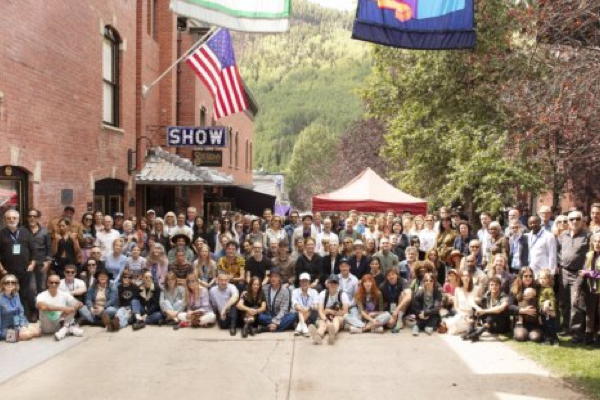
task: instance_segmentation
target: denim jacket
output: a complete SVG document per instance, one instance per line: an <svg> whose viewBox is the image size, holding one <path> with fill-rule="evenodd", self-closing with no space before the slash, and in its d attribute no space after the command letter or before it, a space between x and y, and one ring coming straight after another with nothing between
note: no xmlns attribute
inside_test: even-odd
<svg viewBox="0 0 600 400"><path fill-rule="evenodd" d="M109 307L118 307L118 291L116 285L108 284L106 290L106 303L104 307L105 309ZM85 301L86 306L91 310L94 305L96 297L97 287L96 283L92 286L91 286L87 293Z"/></svg>
<svg viewBox="0 0 600 400"><path fill-rule="evenodd" d="M13 297L9 297L4 294L0 294L0 339L5 339L7 329L24 327L28 325L28 322L24 314L24 309L17 293Z"/></svg>

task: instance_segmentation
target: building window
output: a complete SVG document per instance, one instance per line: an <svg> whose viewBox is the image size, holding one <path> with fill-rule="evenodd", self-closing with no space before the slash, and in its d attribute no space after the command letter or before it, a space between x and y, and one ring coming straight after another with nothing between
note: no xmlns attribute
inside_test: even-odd
<svg viewBox="0 0 600 400"><path fill-rule="evenodd" d="M157 31L157 0L147 0L147 33L154 39L156 39Z"/></svg>
<svg viewBox="0 0 600 400"><path fill-rule="evenodd" d="M200 106L199 122L202 127L206 126L206 109L203 105L201 108Z"/></svg>
<svg viewBox="0 0 600 400"><path fill-rule="evenodd" d="M231 128L229 128L228 132L228 136L229 154L229 167L231 168L233 165L233 148L232 135Z"/></svg>
<svg viewBox="0 0 600 400"><path fill-rule="evenodd" d="M246 138L245 143L245 154L244 158L245 162L245 170L248 171L249 169L249 142Z"/></svg>
<svg viewBox="0 0 600 400"><path fill-rule="evenodd" d="M235 137L235 167L238 168L239 164L239 142L238 138L239 136L239 132L236 132Z"/></svg>
<svg viewBox="0 0 600 400"><path fill-rule="evenodd" d="M119 38L117 33L111 27L105 27L103 42L103 62L102 66L103 82L103 122L108 125L119 126Z"/></svg>

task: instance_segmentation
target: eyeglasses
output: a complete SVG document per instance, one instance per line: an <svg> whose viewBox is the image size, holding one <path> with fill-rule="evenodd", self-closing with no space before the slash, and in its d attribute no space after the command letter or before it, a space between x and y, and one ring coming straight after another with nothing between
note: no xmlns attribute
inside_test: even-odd
<svg viewBox="0 0 600 400"><path fill-rule="evenodd" d="M581 217L574 217L572 218L567 219L570 221L581 221Z"/></svg>
<svg viewBox="0 0 600 400"><path fill-rule="evenodd" d="M9 280L8 280L3 283L6 285L16 285L17 283L17 281Z"/></svg>
<svg viewBox="0 0 600 400"><path fill-rule="evenodd" d="M55 286L60 284L60 281L49 281L48 284L51 285Z"/></svg>

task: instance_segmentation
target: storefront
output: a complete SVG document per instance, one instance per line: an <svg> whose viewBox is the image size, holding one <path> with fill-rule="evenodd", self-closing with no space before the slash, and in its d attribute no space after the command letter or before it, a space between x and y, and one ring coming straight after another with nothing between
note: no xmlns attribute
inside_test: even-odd
<svg viewBox="0 0 600 400"><path fill-rule="evenodd" d="M24 170L18 167L7 165L0 167L0 216L4 215L4 212L9 209L15 209L21 213L29 207L29 174ZM0 222L1 226L4 222Z"/></svg>

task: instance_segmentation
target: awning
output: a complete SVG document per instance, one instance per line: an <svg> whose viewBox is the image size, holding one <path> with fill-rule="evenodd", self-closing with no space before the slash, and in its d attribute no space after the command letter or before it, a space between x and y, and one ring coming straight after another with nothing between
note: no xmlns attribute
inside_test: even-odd
<svg viewBox="0 0 600 400"><path fill-rule="evenodd" d="M188 186L200 185L205 186L228 185L232 185L234 181L232 177L217 170L205 167L200 167L196 166L188 159L164 150L160 147L155 147L149 150L148 155L140 172L136 175L135 179L137 184L145 185Z"/></svg>
<svg viewBox="0 0 600 400"><path fill-rule="evenodd" d="M223 188L223 196L229 198L233 198L233 207L254 215L261 216L265 208L269 208L273 211L276 197L244 188L235 186L231 186Z"/></svg>

